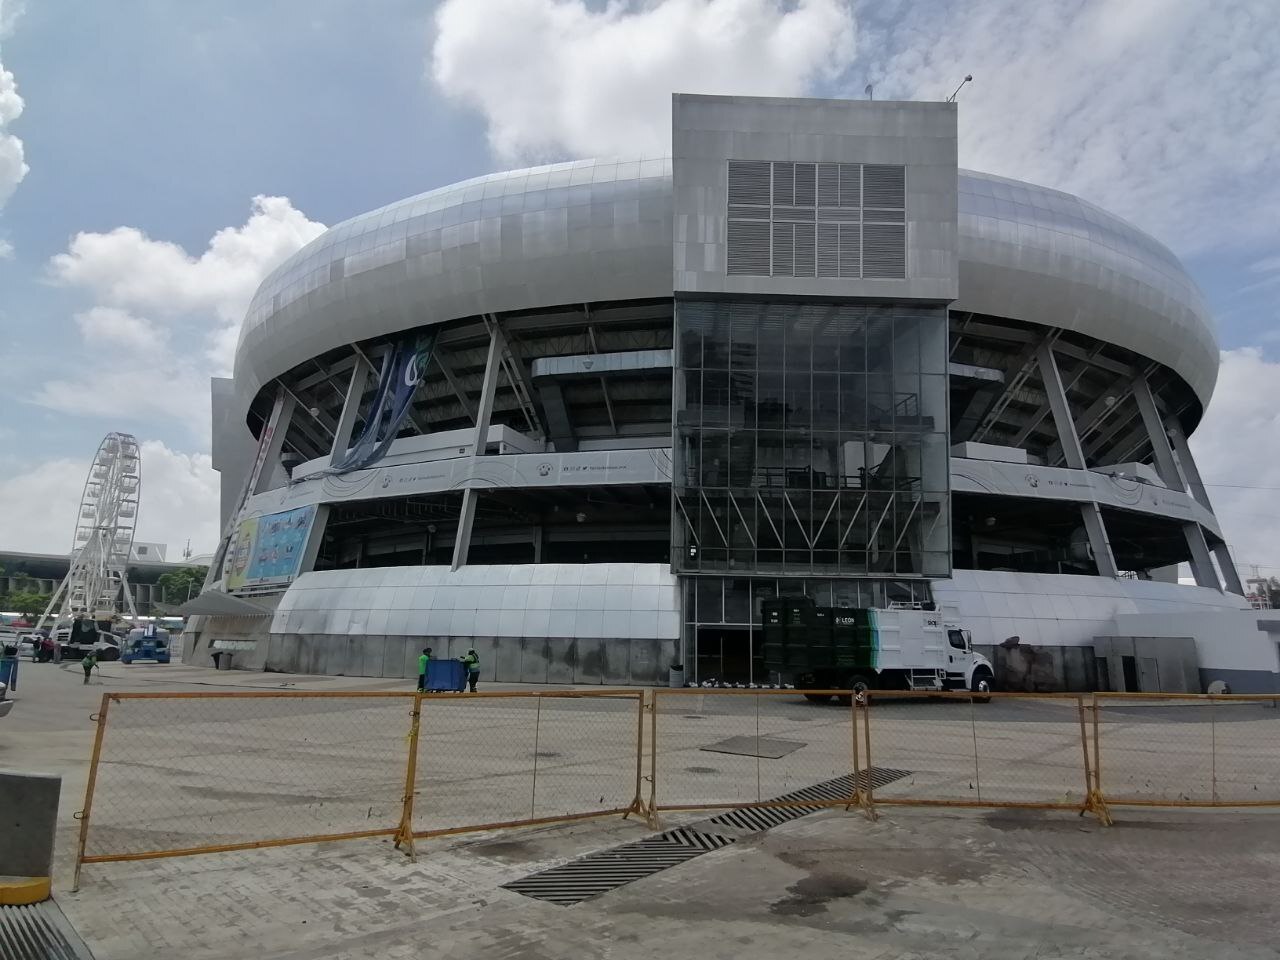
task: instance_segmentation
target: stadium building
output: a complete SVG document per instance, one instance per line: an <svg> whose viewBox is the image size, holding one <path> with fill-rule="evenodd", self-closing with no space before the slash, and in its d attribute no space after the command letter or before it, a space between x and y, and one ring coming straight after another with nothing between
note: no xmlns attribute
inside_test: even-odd
<svg viewBox="0 0 1280 960"><path fill-rule="evenodd" d="M1219 364L1214 325L1194 282L1167 248L1114 215L1060 191L957 168L955 104L675 96L671 158L571 162L488 175L394 203L335 226L275 270L257 291L243 325L232 379L214 381L214 461L222 476L224 540L205 592L191 604L198 662L223 648L243 667L370 676L411 676L422 645L448 656L476 647L489 679L553 682L653 683L682 661L692 680L766 681L760 655L761 600L803 593L830 607L928 603L954 607L1007 686L1036 689L1171 685L1154 677L1168 641L1194 642L1201 686L1220 678L1236 689L1277 689L1276 644L1246 609L1240 582L1187 442L1212 395ZM1176 565L1188 564L1197 585L1178 585Z"/></svg>

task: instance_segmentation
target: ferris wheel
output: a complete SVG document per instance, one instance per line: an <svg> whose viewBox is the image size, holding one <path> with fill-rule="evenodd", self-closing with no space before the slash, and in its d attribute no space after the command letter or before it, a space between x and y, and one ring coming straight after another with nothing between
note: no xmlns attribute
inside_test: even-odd
<svg viewBox="0 0 1280 960"><path fill-rule="evenodd" d="M78 508L68 574L53 596L40 624L52 615L62 619L84 614L96 619L114 615L121 593L130 614L137 615L125 575L133 543L141 489L141 462L138 441L131 434L112 432L103 439L89 469Z"/></svg>

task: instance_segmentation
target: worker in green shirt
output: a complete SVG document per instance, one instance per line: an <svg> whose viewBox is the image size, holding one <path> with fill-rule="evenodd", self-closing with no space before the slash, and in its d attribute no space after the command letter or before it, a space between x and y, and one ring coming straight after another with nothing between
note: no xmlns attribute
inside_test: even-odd
<svg viewBox="0 0 1280 960"><path fill-rule="evenodd" d="M424 648L418 659L418 684L417 688L419 692L425 691L426 685L428 668L431 658L432 648Z"/></svg>
<svg viewBox="0 0 1280 960"><path fill-rule="evenodd" d="M88 685L90 681L91 672L97 665L97 659L94 651L90 650L81 661L81 665L84 672L84 685Z"/></svg>
<svg viewBox="0 0 1280 960"><path fill-rule="evenodd" d="M465 656L460 659L467 673L467 680L469 684L470 692L476 692L477 684L479 677L480 663L478 655L474 649L470 649Z"/></svg>

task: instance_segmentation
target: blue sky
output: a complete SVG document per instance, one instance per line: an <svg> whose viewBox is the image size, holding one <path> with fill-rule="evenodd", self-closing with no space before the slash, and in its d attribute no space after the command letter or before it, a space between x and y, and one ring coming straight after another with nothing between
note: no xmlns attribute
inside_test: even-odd
<svg viewBox="0 0 1280 960"><path fill-rule="evenodd" d="M1004 0L949 2L805 0L637 0L609 5L579 0L382 0L375 4L318 0L84 3L67 0L0 0L0 61L23 101L20 114L0 81L0 138L20 138L28 172L6 186L1 148L0 246L0 349L11 375L0 384L0 546L64 550L85 465L104 432L127 429L145 442L141 537L207 549L215 536L216 482L208 464L207 377L225 366L233 323L259 276L321 228L380 204L487 171L536 160L596 154L662 153L670 91L860 96L869 81L880 98L943 98L967 71L976 77L961 95L961 164L1070 190L1127 217L1175 249L1198 281L1217 314L1228 371L1199 444L1206 477L1251 485L1213 491L1241 560L1280 565L1280 507L1271 506L1280 475L1280 438L1280 230L1280 153L1274 146L1280 123L1280 10L1272 0L1067 0L1047 6ZM222 230L232 251L201 258ZM287 198L255 209L256 196Z"/></svg>

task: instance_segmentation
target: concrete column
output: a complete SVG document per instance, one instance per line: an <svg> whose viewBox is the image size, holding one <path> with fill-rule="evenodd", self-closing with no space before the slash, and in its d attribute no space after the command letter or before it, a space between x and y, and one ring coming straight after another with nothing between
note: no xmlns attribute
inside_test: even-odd
<svg viewBox="0 0 1280 960"><path fill-rule="evenodd" d="M1206 509L1212 511L1212 506L1184 432L1176 419L1171 418L1163 424L1185 481L1185 488L1189 489L1194 499ZM1218 543L1212 549L1227 590L1243 597L1246 592L1226 543ZM1204 543L1203 533L1196 524L1190 524L1196 527L1199 542Z"/></svg>
<svg viewBox="0 0 1280 960"><path fill-rule="evenodd" d="M1186 484L1196 501L1207 509L1212 510L1211 504L1194 459L1190 450L1186 435L1177 421L1172 418L1165 423L1166 431L1185 478Z"/></svg>
<svg viewBox="0 0 1280 960"><path fill-rule="evenodd" d="M505 339L499 327L495 323L490 330L490 342L486 360L486 365L476 417L476 425L472 456L482 456L485 449L503 351L505 347Z"/></svg>
<svg viewBox="0 0 1280 960"><path fill-rule="evenodd" d="M242 499L241 508L245 499L262 492L267 488L279 465L280 455L295 409L296 402L291 392L280 386L272 413L264 429L269 432L265 445L261 450L252 475L252 484L246 497Z"/></svg>
<svg viewBox="0 0 1280 960"><path fill-rule="evenodd" d="M350 448L350 442L359 413L360 402L373 369L363 356L357 356L346 391L343 408L336 427L330 454L330 463L334 464L343 458Z"/></svg>
<svg viewBox="0 0 1280 960"><path fill-rule="evenodd" d="M1081 513L1084 525L1098 570L1099 575L1116 578L1119 572L1109 543L1109 539L1099 506L1095 503L1085 503L1080 505Z"/></svg>
<svg viewBox="0 0 1280 960"><path fill-rule="evenodd" d="M1051 412L1067 466L1072 469L1085 469L1086 465L1080 442L1051 345L1047 340L1041 340L1036 349L1037 364L1040 370Z"/></svg>
<svg viewBox="0 0 1280 960"><path fill-rule="evenodd" d="M1167 488L1179 492L1185 492L1183 478L1179 472L1170 441L1155 405L1155 401L1146 378L1140 375L1132 379L1133 394L1137 403L1143 423L1152 445L1157 472Z"/></svg>
<svg viewBox="0 0 1280 960"><path fill-rule="evenodd" d="M1212 551L1217 561L1227 591L1241 596L1245 596L1245 590L1228 548L1225 542L1219 542L1213 546Z"/></svg>
<svg viewBox="0 0 1280 960"><path fill-rule="evenodd" d="M1190 565L1193 576L1198 586L1222 590L1221 584L1214 569L1208 548L1202 530L1197 522L1183 523L1183 530L1190 552Z"/></svg>
<svg viewBox="0 0 1280 960"><path fill-rule="evenodd" d="M505 342L501 331L497 324L491 324L490 329L490 342L486 362L485 373L477 410L476 425L472 448L472 460L484 455L490 423L500 364ZM455 538L451 569L455 570L466 565L478 497L476 490L469 486L464 489L458 527Z"/></svg>
<svg viewBox="0 0 1280 960"><path fill-rule="evenodd" d="M1082 448L1051 345L1047 340L1042 340L1036 350L1036 357L1045 387L1047 399L1067 465L1070 469L1087 470ZM1099 575L1114 578L1118 576L1118 569L1099 506L1093 502L1080 504L1082 518Z"/></svg>
<svg viewBox="0 0 1280 960"><path fill-rule="evenodd" d="M307 542L298 569L298 575L314 570L315 565L323 539L331 507L325 503L316 506L316 511Z"/></svg>

